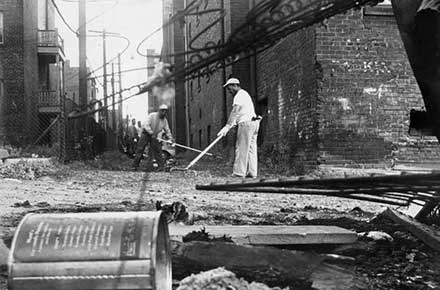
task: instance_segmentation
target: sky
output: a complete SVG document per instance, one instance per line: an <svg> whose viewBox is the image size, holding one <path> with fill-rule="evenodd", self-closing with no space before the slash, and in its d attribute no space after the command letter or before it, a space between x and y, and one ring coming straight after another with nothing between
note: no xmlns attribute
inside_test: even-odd
<svg viewBox="0 0 440 290"><path fill-rule="evenodd" d="M121 70L137 68L146 66L146 58L136 52L137 45L149 34L162 25L162 0L120 0L116 1L88 0L87 5L86 18L89 20L100 14L105 13L87 24L87 35L97 35L88 30L105 30L109 32L119 33L130 39L130 48L122 55ZM64 41L64 50L66 58L70 60L71 66L78 66L78 38L63 24L58 16L55 23ZM87 51L88 65L92 70L103 65L103 56L102 37L87 37ZM143 94L124 102L123 109L124 117L128 114L136 119L145 120L147 111L147 95ZM76 30L78 26L78 3L71 0L55 0L57 5L67 22ZM127 87L147 81L147 70L133 72L122 74L122 87ZM107 60L111 59L124 49L126 42L122 39L111 37L106 39ZM157 33L141 46L142 51L153 48L158 54L162 46L162 32ZM98 85L98 99L103 93L102 86ZM103 75L103 70L99 69L95 75ZM111 64L107 68L107 73L111 73ZM111 93L111 86L108 86L108 93ZM102 84L102 77L99 82Z"/></svg>

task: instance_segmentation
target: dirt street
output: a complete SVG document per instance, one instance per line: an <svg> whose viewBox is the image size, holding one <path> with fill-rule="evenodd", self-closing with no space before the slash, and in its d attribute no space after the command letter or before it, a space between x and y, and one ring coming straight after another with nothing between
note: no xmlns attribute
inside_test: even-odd
<svg viewBox="0 0 440 290"><path fill-rule="evenodd" d="M303 212L312 218L319 211L320 216L326 212L345 214L357 206L367 212L376 213L382 211L385 207L380 204L329 197L313 197L305 195L286 195L258 193L212 192L195 190L195 184L206 184L212 182L237 181L241 180L227 177L229 169L226 165L220 169L206 162L197 167L197 171L179 172L160 172L154 173L101 170L79 163L64 167L61 171L54 175L41 177L34 180L22 180L6 178L1 179L0 186L1 199L0 212L4 215L28 211L25 207L14 207L14 204L29 201L32 209L36 209L35 205L41 202L46 202L52 206L79 203L85 205L117 203L124 201L134 203L141 201L145 203L159 201L168 202L181 201L187 206L190 212L198 212L203 218L207 214L211 217L222 217L233 223L264 223L268 216L275 217L284 223L290 223L285 219L293 212ZM319 175L342 176L347 170L339 170L333 169L314 173ZM369 174L365 170L351 170L352 175ZM218 221L209 219L207 223L218 223Z"/></svg>
<svg viewBox="0 0 440 290"><path fill-rule="evenodd" d="M186 205L190 218L186 223L193 224L333 224L359 231L371 228L366 222L387 207L381 204L331 197L300 195L285 195L261 193L211 192L195 190L195 185L235 180L229 176L230 166L222 162L203 161L195 167L196 171L180 172L161 172L151 173L127 171L130 162L126 160L117 166L109 166L113 162L77 163L60 166L56 172L30 180L9 178L0 178L0 222L3 238L7 246L20 219L26 212L65 211L149 210L156 210L155 205L158 200L165 204L179 201ZM360 276L369 277L374 285L384 286L358 289L392 289L389 283L383 283L393 278L391 285L401 285L396 275L400 268L394 265L396 260L384 260L385 275L368 257L375 254L360 254L360 259L367 260L357 268L361 271ZM391 174L390 170L378 169L367 170L340 168L322 168L308 175L314 177L366 176L372 173ZM420 243L413 243L414 246L401 248L401 243L385 250L393 252L397 249L400 257L404 257L417 245L419 251L430 254ZM427 265L427 269L431 271L427 280L431 281L437 272L432 270L435 266ZM6 289L6 272L3 274L0 290ZM269 170L262 168L263 175L270 177ZM418 269L426 264L422 261ZM392 228L391 233L400 229ZM409 241L405 235L404 243ZM398 259L393 254L391 259ZM420 289L436 289L434 288L416 288ZM105 170L109 168L119 170Z"/></svg>

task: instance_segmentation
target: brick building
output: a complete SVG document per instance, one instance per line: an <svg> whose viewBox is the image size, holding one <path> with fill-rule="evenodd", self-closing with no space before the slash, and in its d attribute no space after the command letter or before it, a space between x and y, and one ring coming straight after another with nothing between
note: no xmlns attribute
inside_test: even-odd
<svg viewBox="0 0 440 290"><path fill-rule="evenodd" d="M66 107L66 114L78 108L79 104L79 67L70 67L70 61L66 60L64 65L65 85ZM96 101L96 96L97 92L96 81L94 77L88 77L87 82L87 103L90 104ZM91 69L87 68L87 73L89 73Z"/></svg>
<svg viewBox="0 0 440 290"><path fill-rule="evenodd" d="M408 61L390 5L386 4L378 7L351 10L331 18L323 24L314 25L291 34L256 56L217 71L208 78L194 79L185 82L188 137L188 143L197 147L205 147L215 136L219 129L223 126L230 111L232 98L221 88L227 77L233 76L241 79L242 87L253 95L258 112L264 116L260 132L260 150L263 156L269 156L277 162L286 162L299 171L321 164L374 164L393 161L402 162L428 162L440 160L440 147L434 138L408 135L409 113L412 108L423 108L423 101ZM248 11L255 5L255 1L215 0L202 9L225 9L226 15L209 30L198 35L217 16L213 13L186 17L183 26L186 32L184 41L186 50L200 47L209 41L216 42L223 41L243 22ZM232 137L228 139L224 146L233 147Z"/></svg>
<svg viewBox="0 0 440 290"><path fill-rule="evenodd" d="M35 140L60 113L62 105L61 97L63 93L63 63L64 59L63 42L55 27L55 13L51 0L5 0L0 2L0 143L6 143L21 146ZM51 143L58 141L53 138L59 138L58 134L48 134L45 142Z"/></svg>

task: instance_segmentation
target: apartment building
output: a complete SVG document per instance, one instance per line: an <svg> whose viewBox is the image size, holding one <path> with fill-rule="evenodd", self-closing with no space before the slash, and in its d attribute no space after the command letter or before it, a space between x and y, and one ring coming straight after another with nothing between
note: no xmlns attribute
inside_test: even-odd
<svg viewBox="0 0 440 290"><path fill-rule="evenodd" d="M60 134L59 125L52 125L50 131L46 130L62 112L64 107L63 97L64 91L64 47L63 40L55 26L55 10L50 0L1 0L0 5L0 143L11 144L15 146L24 146L35 141L43 132L48 131L40 142L49 145L59 142Z"/></svg>

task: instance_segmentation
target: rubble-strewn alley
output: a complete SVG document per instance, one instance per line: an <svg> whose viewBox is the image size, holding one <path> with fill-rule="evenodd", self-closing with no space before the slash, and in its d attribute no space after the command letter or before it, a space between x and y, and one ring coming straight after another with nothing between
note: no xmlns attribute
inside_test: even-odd
<svg viewBox="0 0 440 290"><path fill-rule="evenodd" d="M195 183L222 182L232 179L221 177L225 175L209 161L200 163L197 171L152 173L103 170L111 166L111 160L63 165L43 165L53 169L42 173L32 178L27 178L17 173L2 178L0 184L2 196L1 213L1 225L3 241L9 248L16 226L26 212L79 212L156 210L159 201L162 206L173 203L181 203L186 214L180 216L174 213L169 217L173 224L206 225L330 225L352 230L359 234L355 243L345 245L313 246L289 246L288 248L324 255L333 254L347 259L331 259L325 262L328 267L320 271L315 271L309 283L293 284L286 281L275 282L263 274L235 273L249 281L263 282L272 287L302 287L293 289L349 289L437 289L440 285L440 256L401 226L380 214L386 208L380 204L332 197L311 198L306 195L282 195L262 193L209 192L195 190ZM374 172L385 174L391 171L382 169L323 168L310 174L310 176L321 177L365 176ZM190 274L223 266L214 262L208 266L193 260L193 271L187 267L183 273L182 268L174 265L175 279L182 279ZM205 234L193 234L186 239L184 245L195 241L214 242ZM361 235L372 231L387 233L391 238L387 239ZM2 280L5 286L6 276L5 271ZM178 262L183 258L172 255ZM17 171L24 166L18 164ZM29 165L30 169L39 165Z"/></svg>

